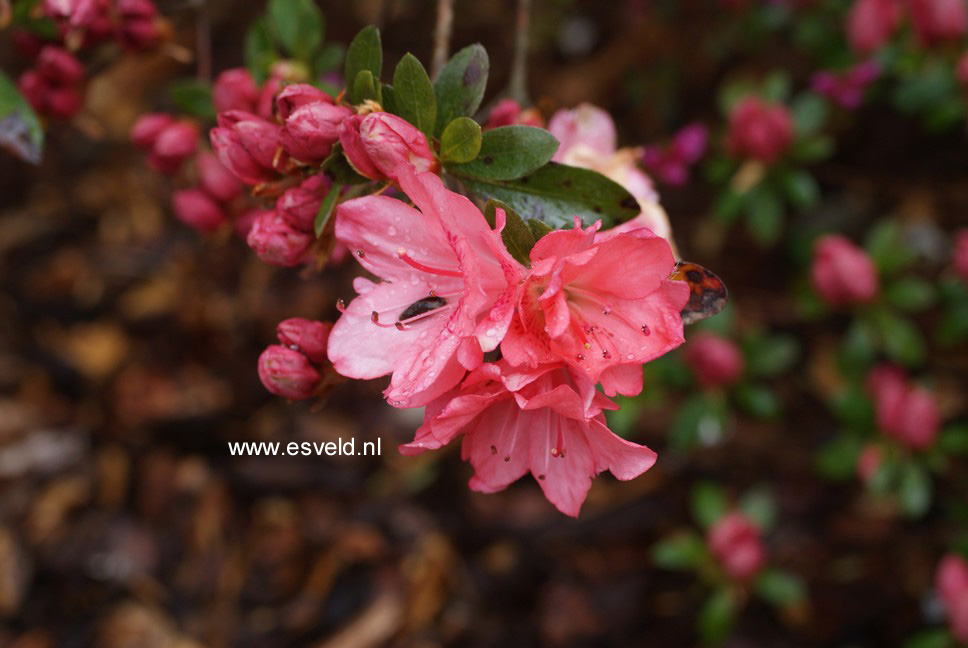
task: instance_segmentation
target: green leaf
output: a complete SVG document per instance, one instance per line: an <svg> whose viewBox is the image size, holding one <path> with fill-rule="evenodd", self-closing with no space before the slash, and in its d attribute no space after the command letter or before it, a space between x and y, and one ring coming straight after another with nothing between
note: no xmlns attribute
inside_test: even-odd
<svg viewBox="0 0 968 648"><path fill-rule="evenodd" d="M355 86L361 72L369 71L374 83L379 80L382 72L383 55L379 30L375 26L371 25L364 28L355 36L348 49L346 55L344 71L344 77L348 83L353 79L354 85L350 93L350 101L355 104L361 103L364 99L355 94L356 90Z"/></svg>
<svg viewBox="0 0 968 648"><path fill-rule="evenodd" d="M748 340L745 346L745 352L746 372L752 377L771 378L777 376L789 370L796 362L799 356L799 346L795 337L788 335L775 335L768 337L759 337Z"/></svg>
<svg viewBox="0 0 968 648"><path fill-rule="evenodd" d="M215 120L216 114L212 98L212 89L209 83L200 79L191 78L178 80L171 83L170 90L173 101L183 111L193 116L206 120Z"/></svg>
<svg viewBox="0 0 968 648"><path fill-rule="evenodd" d="M944 452L954 454L968 454L968 424L952 424L945 428L942 432L939 439L939 446Z"/></svg>
<svg viewBox="0 0 968 648"><path fill-rule="evenodd" d="M861 441L854 436L842 434L822 448L817 457L817 468L819 473L827 479L839 480L848 478L855 474L857 462L862 446Z"/></svg>
<svg viewBox="0 0 968 648"><path fill-rule="evenodd" d="M393 77L394 99L396 114L410 122L429 137L433 137L437 111L435 95L433 86L425 69L418 59L408 52L400 61L395 69Z"/></svg>
<svg viewBox="0 0 968 648"><path fill-rule="evenodd" d="M378 83L374 78L370 70L361 70L358 74L353 84L353 88L354 104L368 100L380 102L382 96L381 92L381 88Z"/></svg>
<svg viewBox="0 0 968 648"><path fill-rule="evenodd" d="M441 136L440 158L443 163L465 163L474 160L479 154L482 144L482 134L480 125L475 121L467 117L460 117L450 122L444 130Z"/></svg>
<svg viewBox="0 0 968 648"><path fill-rule="evenodd" d="M805 93L798 96L793 102L791 108L796 131L799 136L811 135L820 130L826 120L829 111L827 102L818 95L811 93Z"/></svg>
<svg viewBox="0 0 968 648"><path fill-rule="evenodd" d="M835 142L831 137L823 136L815 136L801 139L795 142L792 149L791 156L796 160L805 163L813 163L826 159L833 153L835 146Z"/></svg>
<svg viewBox="0 0 968 648"><path fill-rule="evenodd" d="M729 589L724 588L714 592L704 605L699 615L698 622L699 633L705 643L712 644L718 644L727 638L732 629L736 612L736 603Z"/></svg>
<svg viewBox="0 0 968 648"><path fill-rule="evenodd" d="M333 184L322 201L315 217L314 222L314 232L317 237L321 236L333 213L337 204L342 190L342 186L338 184Z"/></svg>
<svg viewBox="0 0 968 648"><path fill-rule="evenodd" d="M658 567L668 569L686 569L699 565L708 555L704 541L693 532L684 532L662 540L656 543L652 550L652 561Z"/></svg>
<svg viewBox="0 0 968 648"><path fill-rule="evenodd" d="M319 75L335 69L340 66L345 55L345 49L340 43L326 43L315 57L313 61L313 68L316 74Z"/></svg>
<svg viewBox="0 0 968 648"><path fill-rule="evenodd" d="M349 163L343 153L341 146L337 143L329 157L322 163L321 169L334 185L355 185L371 181L357 173Z"/></svg>
<svg viewBox="0 0 968 648"><path fill-rule="evenodd" d="M461 116L473 116L478 109L483 98L489 71L489 61L485 49L479 44L475 44L458 51L442 68L434 82L437 108L437 117L433 135L440 135L447 124Z"/></svg>
<svg viewBox="0 0 968 648"><path fill-rule="evenodd" d="M921 311L933 305L936 300L936 291L933 284L917 277L905 277L888 286L886 295L889 302L900 309L911 312Z"/></svg>
<svg viewBox="0 0 968 648"><path fill-rule="evenodd" d="M691 496L691 511L693 516L702 527L707 528L711 526L729 511L729 502L725 492L720 486L711 482L701 482L693 488Z"/></svg>
<svg viewBox="0 0 968 648"><path fill-rule="evenodd" d="M742 212L747 200L749 194L738 192L728 187L717 199L714 209L715 217L721 222L727 224L734 222Z"/></svg>
<svg viewBox="0 0 968 648"><path fill-rule="evenodd" d="M774 525L776 517L776 503L772 494L766 487L760 487L746 493L739 501L738 508L756 524L759 529L765 531L770 529Z"/></svg>
<svg viewBox="0 0 968 648"><path fill-rule="evenodd" d="M901 509L905 514L911 517L919 517L927 511L931 503L932 491L932 486L929 475L921 466L914 461L910 461L902 469L898 486L898 492Z"/></svg>
<svg viewBox="0 0 968 648"><path fill-rule="evenodd" d="M473 161L462 164L449 165L448 171L460 177L488 180L513 180L522 177L539 169L553 157L559 146L558 142L548 130L530 126L514 125L491 129L483 133L479 154Z"/></svg>
<svg viewBox="0 0 968 648"><path fill-rule="evenodd" d="M536 241L531 230L514 209L499 200L489 199L485 205L484 214L491 227L495 227L496 221L496 209L503 209L505 213L506 223L502 233L502 240L509 253L517 260L525 266L530 266L530 252Z"/></svg>
<svg viewBox="0 0 968 648"><path fill-rule="evenodd" d="M784 190L789 201L795 206L800 209L806 209L816 204L820 197L820 189L812 175L806 171L796 170L784 175L783 180Z"/></svg>
<svg viewBox="0 0 968 648"><path fill-rule="evenodd" d="M397 106L395 90L392 85L384 83L381 86L381 106L385 111L393 114L397 114Z"/></svg>
<svg viewBox="0 0 968 648"><path fill-rule="evenodd" d="M746 205L747 224L751 234L761 245L768 246L773 245L779 238L783 224L783 205L773 190L761 185L749 193Z"/></svg>
<svg viewBox="0 0 968 648"><path fill-rule="evenodd" d="M30 105L4 73L0 70L0 146L20 158L33 164L39 164L42 155L44 140L44 133L39 120Z"/></svg>
<svg viewBox="0 0 968 648"><path fill-rule="evenodd" d="M904 643L904 648L955 648L955 643L947 630L942 628L927 630L919 633Z"/></svg>
<svg viewBox="0 0 968 648"><path fill-rule="evenodd" d="M671 446L679 450L686 450L700 443L710 445L721 440L725 424L724 420L725 414L712 398L704 394L698 394L691 397L680 406L671 426L669 436L669 442Z"/></svg>
<svg viewBox="0 0 968 648"><path fill-rule="evenodd" d="M552 163L548 164L529 175L515 180L504 181L467 177L455 173L470 190L482 199L496 198L508 204L525 218L541 220L555 229L571 226L576 215L585 226L601 219L605 229L635 217L640 211L634 197L618 184L594 171Z"/></svg>
<svg viewBox="0 0 968 648"><path fill-rule="evenodd" d="M780 411L780 403L773 390L764 385L752 384L740 384L735 389L734 394L738 404L743 410L756 417L762 419L772 418L778 415Z"/></svg>
<svg viewBox="0 0 968 648"><path fill-rule="evenodd" d="M803 602L806 596L806 590L801 580L792 574L778 569L765 569L757 576L754 586L756 592L762 599L778 608L784 608Z"/></svg>
<svg viewBox="0 0 968 648"><path fill-rule="evenodd" d="M264 82L268 76L269 70L272 64L280 56L275 48L265 19L260 18L251 24L246 33L244 43L244 58L246 66L258 83Z"/></svg>
<svg viewBox="0 0 968 648"><path fill-rule="evenodd" d="M531 218L527 222L536 241L540 240L544 236L554 230L546 223L537 219Z"/></svg>
<svg viewBox="0 0 968 648"><path fill-rule="evenodd" d="M304 62L310 62L314 53L324 40L324 16L313 0L269 0L266 16L269 29L279 44L292 56Z"/></svg>
<svg viewBox="0 0 968 648"><path fill-rule="evenodd" d="M905 242L901 229L896 222L889 220L882 220L871 230L866 239L865 246L875 264L880 272L884 274L891 274L901 271L913 262L915 258L914 252Z"/></svg>
<svg viewBox="0 0 968 648"><path fill-rule="evenodd" d="M909 321L890 312L884 311L877 314L876 322L883 346L885 352L890 359L905 366L915 366L922 363L927 353L924 340L919 330Z"/></svg>

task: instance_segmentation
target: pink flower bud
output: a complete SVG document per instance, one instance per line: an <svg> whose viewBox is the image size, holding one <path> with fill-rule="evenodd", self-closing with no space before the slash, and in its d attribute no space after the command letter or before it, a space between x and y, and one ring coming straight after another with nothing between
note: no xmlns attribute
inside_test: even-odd
<svg viewBox="0 0 968 648"><path fill-rule="evenodd" d="M76 57L65 49L48 45L41 50L37 60L37 69L42 76L52 83L63 85L76 85L84 78L84 68Z"/></svg>
<svg viewBox="0 0 968 648"><path fill-rule="evenodd" d="M149 150L153 148L154 144L160 133L174 122L174 118L167 114L161 113L150 113L139 117L132 127L129 135L133 145L142 150Z"/></svg>
<svg viewBox="0 0 968 648"><path fill-rule="evenodd" d="M756 159L769 164L780 158L787 150L792 142L793 136L792 119L788 110L784 105L768 101L755 97L747 97L737 102L730 115L727 147L733 155Z"/></svg>
<svg viewBox="0 0 968 648"><path fill-rule="evenodd" d="M489 114L484 130L505 126L519 124L518 119L521 113L521 106L515 99L509 98L501 100L494 106Z"/></svg>
<svg viewBox="0 0 968 648"><path fill-rule="evenodd" d="M219 126L213 129L210 134L212 146L220 162L245 184L255 185L277 178L276 163L279 146L280 127L255 115L241 111L229 111L218 115Z"/></svg>
<svg viewBox="0 0 968 648"><path fill-rule="evenodd" d="M707 537L707 544L711 552L729 577L739 582L746 582L755 576L764 564L766 559L765 552L758 530L746 516L739 512L731 512L719 519L709 530Z"/></svg>
<svg viewBox="0 0 968 648"><path fill-rule="evenodd" d="M282 146L292 157L303 162L318 162L330 155L333 146L339 139L339 124L353 113L349 108L324 101L315 101L295 107L286 120L282 136Z"/></svg>
<svg viewBox="0 0 968 648"><path fill-rule="evenodd" d="M271 214L272 210L250 209L234 216L233 225L236 235L245 241L255 222L265 214Z"/></svg>
<svg viewBox="0 0 968 648"><path fill-rule="evenodd" d="M256 114L266 119L274 119L273 110L275 102L275 97L281 89L283 85L283 80L272 74L261 87L255 109Z"/></svg>
<svg viewBox="0 0 968 648"><path fill-rule="evenodd" d="M862 449L858 458L856 469L858 478L865 482L871 481L877 473L883 461L883 453L880 446L876 444L868 444Z"/></svg>
<svg viewBox="0 0 968 648"><path fill-rule="evenodd" d="M275 395L294 400L299 400L311 398L320 381L320 374L309 362L307 358L299 352L280 345L271 345L260 355L258 363L258 372L260 379L267 390Z"/></svg>
<svg viewBox="0 0 968 648"><path fill-rule="evenodd" d="M140 51L148 49L156 45L162 38L162 31L159 19L155 16L129 15L121 17L121 23L118 29L118 40L124 49L132 51Z"/></svg>
<svg viewBox="0 0 968 648"><path fill-rule="evenodd" d="M908 0L914 29L920 42L925 45L929 45L946 40L956 40L962 38L968 26L968 14L963 0Z"/></svg>
<svg viewBox="0 0 968 648"><path fill-rule="evenodd" d="M253 78L247 68L232 68L219 74L213 85L213 102L217 112L223 112L233 110L239 110L253 113L259 95L259 91Z"/></svg>
<svg viewBox="0 0 968 648"><path fill-rule="evenodd" d="M163 173L174 173L186 159L195 153L198 141L198 133L196 124L189 120L179 120L166 127L159 132L153 145L149 162L154 168Z"/></svg>
<svg viewBox="0 0 968 648"><path fill-rule="evenodd" d="M46 106L46 112L53 117L57 119L65 120L69 119L78 113L82 106L82 96L74 87L53 87L48 90Z"/></svg>
<svg viewBox="0 0 968 648"><path fill-rule="evenodd" d="M316 363L321 363L327 360L326 352L329 335L333 325L331 322L322 322L299 318L290 318L279 323L276 330L279 341L288 348L299 351L312 361Z"/></svg>
<svg viewBox="0 0 968 648"><path fill-rule="evenodd" d="M847 16L847 29L848 39L852 48L859 53L866 54L877 49L887 42L896 30L900 20L900 8L897 0L855 0Z"/></svg>
<svg viewBox="0 0 968 648"><path fill-rule="evenodd" d="M247 236L247 242L261 260L271 264L286 267L298 265L304 258L314 239L313 235L293 229L276 211L262 213L254 222Z"/></svg>
<svg viewBox="0 0 968 648"><path fill-rule="evenodd" d="M925 388L916 386L910 388L906 393L900 413L900 418L889 423L884 431L890 434L909 447L916 450L925 449L933 445L939 433L940 427L940 414L933 394Z"/></svg>
<svg viewBox="0 0 968 648"><path fill-rule="evenodd" d="M204 151L198 157L198 170L200 185L208 194L223 203L230 202L241 193L243 186L233 174L220 163L214 154Z"/></svg>
<svg viewBox="0 0 968 648"><path fill-rule="evenodd" d="M954 266L957 273L961 276L964 281L968 282L968 229L962 229L955 234L953 257Z"/></svg>
<svg viewBox="0 0 968 648"><path fill-rule="evenodd" d="M285 122L297 108L313 103L323 103L334 104L333 99L326 93L311 85L298 83L285 86L275 98L278 117Z"/></svg>
<svg viewBox="0 0 968 648"><path fill-rule="evenodd" d="M376 169L384 176L392 180L396 180L401 167L411 169L416 172L439 171L439 166L423 133L404 119L387 113L378 112L368 115L361 121L359 131L363 148Z"/></svg>
<svg viewBox="0 0 968 648"><path fill-rule="evenodd" d="M370 159L363 145L359 129L363 119L362 115L352 115L342 121L338 129L339 139L345 156L352 167L361 175L367 178L374 179L381 179L381 174Z"/></svg>
<svg viewBox="0 0 968 648"><path fill-rule="evenodd" d="M868 302L874 299L879 291L879 282L877 272L869 256L861 249L842 236L836 235L824 235L815 243L811 272L811 283L815 291L824 301L833 306L838 306Z"/></svg>
<svg viewBox="0 0 968 648"><path fill-rule="evenodd" d="M23 96L35 111L39 113L46 113L47 96L49 85L36 70L26 70L18 79L18 88Z"/></svg>
<svg viewBox="0 0 968 648"><path fill-rule="evenodd" d="M939 564L935 579L935 586L938 591L947 615L949 627L956 640L961 643L968 643L968 561L958 554L947 554Z"/></svg>
<svg viewBox="0 0 968 648"><path fill-rule="evenodd" d="M313 232L315 218L329 183L321 174L309 178L298 187L291 188L281 195L276 205L277 210L284 220L296 230L307 232Z"/></svg>
<svg viewBox="0 0 968 648"><path fill-rule="evenodd" d="M744 366L742 355L735 343L727 338L708 332L701 332L688 341L685 352L685 359L692 369L700 385L707 387L727 386L733 383L741 376Z"/></svg>
<svg viewBox="0 0 968 648"><path fill-rule="evenodd" d="M189 226L203 232L210 232L216 230L227 220L225 214L219 205L205 192L196 188L175 191L172 198L174 212L178 219Z"/></svg>

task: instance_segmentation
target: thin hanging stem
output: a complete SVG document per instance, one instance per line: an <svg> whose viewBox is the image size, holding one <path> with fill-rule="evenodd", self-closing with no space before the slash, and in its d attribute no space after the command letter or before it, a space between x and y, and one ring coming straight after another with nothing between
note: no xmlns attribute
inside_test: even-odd
<svg viewBox="0 0 968 648"><path fill-rule="evenodd" d="M522 104L526 104L528 100L527 81L527 59L529 43L530 16L532 0L518 0L518 7L516 21L514 50L509 87L509 96Z"/></svg>
<svg viewBox="0 0 968 648"><path fill-rule="evenodd" d="M432 59L431 75L434 80L448 59L452 32L454 0L437 0L437 19L434 36L434 47Z"/></svg>
<svg viewBox="0 0 968 648"><path fill-rule="evenodd" d="M196 73L199 79L206 80L211 80L212 76L211 28L210 19L207 4L207 0L199 0L196 27Z"/></svg>

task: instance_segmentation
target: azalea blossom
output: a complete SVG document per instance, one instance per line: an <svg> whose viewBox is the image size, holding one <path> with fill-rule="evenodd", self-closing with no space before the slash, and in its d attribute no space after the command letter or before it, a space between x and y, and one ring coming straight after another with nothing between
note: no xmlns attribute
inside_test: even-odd
<svg viewBox="0 0 968 648"><path fill-rule="evenodd" d="M608 393L636 394L641 390L641 371L630 372L621 365L641 365L680 345L684 341L681 311L688 299L689 289L685 283L668 279L676 264L669 243L645 228L596 239L599 223L582 230L577 218L575 229L551 232L538 241L531 252L531 269L519 294L517 314L501 347L504 357L511 363L534 367L544 363L564 362L596 383L605 375L603 385ZM621 259L622 272L616 272L616 262Z"/></svg>
<svg viewBox="0 0 968 648"><path fill-rule="evenodd" d="M656 235L671 241L672 234L667 215L661 206L651 179L636 165L643 152L634 148L617 148L617 137L614 122L607 112L590 104L584 103L572 110L560 110L553 115L547 128L561 143L552 161L568 165L594 170L623 186L637 201L641 212L635 220L640 227L645 226L652 230Z"/></svg>
<svg viewBox="0 0 968 648"><path fill-rule="evenodd" d="M481 365L484 352L495 350L505 334L512 316L518 283L525 270L506 251L498 233L490 229L482 213L466 198L446 189L436 174L399 172L400 186L420 211L397 199L384 196L368 196L347 201L338 207L334 235L353 252L363 267L384 280L379 284L360 277L353 284L359 295L345 309L330 335L328 354L336 371L349 378L368 379L394 374L384 395L392 405L403 407L421 406L455 386L467 371ZM503 228L503 212L499 212L498 229Z"/></svg>
<svg viewBox="0 0 968 648"><path fill-rule="evenodd" d="M603 411L618 407L594 388L594 383L581 374L560 365L545 365L531 369L514 367L503 360L497 363L487 363L470 373L459 387L428 404L423 425L418 430L414 441L400 447L401 453L410 455L441 448L462 435L462 457L473 465L474 474L469 483L471 489L486 493L498 492L529 472L534 476L548 500L563 513L576 517L596 474L608 470L620 480L634 479L650 468L656 460L654 451L616 436L606 427Z"/></svg>

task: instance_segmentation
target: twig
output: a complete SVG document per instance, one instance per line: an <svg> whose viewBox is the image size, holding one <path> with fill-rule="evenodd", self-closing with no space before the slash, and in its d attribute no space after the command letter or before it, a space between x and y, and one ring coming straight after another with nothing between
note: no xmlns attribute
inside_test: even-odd
<svg viewBox="0 0 968 648"><path fill-rule="evenodd" d="M453 10L454 0L437 0L437 19L434 36L434 47L432 61L432 78L436 78L439 72L448 60L453 21Z"/></svg>
<svg viewBox="0 0 968 648"><path fill-rule="evenodd" d="M206 80L210 80L212 76L211 29L210 19L207 7L207 0L199 0L199 5L196 28L196 59L197 63L196 70L198 78Z"/></svg>
<svg viewBox="0 0 968 648"><path fill-rule="evenodd" d="M509 96L524 105L528 101L527 80L527 59L529 44L529 36L531 0L518 0L518 7L516 19L514 50L509 87Z"/></svg>

